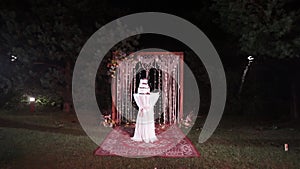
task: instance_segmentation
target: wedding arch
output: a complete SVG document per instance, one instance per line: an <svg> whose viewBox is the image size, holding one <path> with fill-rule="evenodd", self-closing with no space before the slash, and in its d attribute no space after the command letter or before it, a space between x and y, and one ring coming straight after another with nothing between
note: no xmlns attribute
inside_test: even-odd
<svg viewBox="0 0 300 169"><path fill-rule="evenodd" d="M117 124L121 124L121 122L129 123L135 121L138 110L132 95L137 92L139 80L143 78L148 78L151 92L156 92L157 90L160 94L159 98L154 108L154 112L156 119L159 124L170 124L179 123L183 116L183 56L184 58L183 52L137 52L130 55L117 63L118 67L116 70L115 76L112 80L111 86L112 98L112 118Z"/></svg>

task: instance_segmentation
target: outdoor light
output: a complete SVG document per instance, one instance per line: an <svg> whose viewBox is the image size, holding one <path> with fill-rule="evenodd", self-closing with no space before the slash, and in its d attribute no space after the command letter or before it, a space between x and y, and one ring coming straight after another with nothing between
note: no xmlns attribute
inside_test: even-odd
<svg viewBox="0 0 300 169"><path fill-rule="evenodd" d="M31 102L35 102L35 98L33 97L29 97L29 101Z"/></svg>
<svg viewBox="0 0 300 169"><path fill-rule="evenodd" d="M249 57L247 59L251 62L255 59L251 56L247 56Z"/></svg>
<svg viewBox="0 0 300 169"><path fill-rule="evenodd" d="M11 61L13 62L17 60L17 57L13 55L11 57Z"/></svg>
<svg viewBox="0 0 300 169"><path fill-rule="evenodd" d="M248 63L245 68L242 76L241 84L239 90L239 96L241 94L242 90L246 75L250 67L252 62L253 62L254 59L251 55L247 57L248 61Z"/></svg>
<svg viewBox="0 0 300 169"><path fill-rule="evenodd" d="M35 98L33 97L29 97L30 107L30 112L34 112L35 110Z"/></svg>

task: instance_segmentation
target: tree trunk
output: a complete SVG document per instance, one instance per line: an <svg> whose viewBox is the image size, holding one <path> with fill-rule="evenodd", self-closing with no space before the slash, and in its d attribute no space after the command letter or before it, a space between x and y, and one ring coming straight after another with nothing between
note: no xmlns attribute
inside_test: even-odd
<svg viewBox="0 0 300 169"><path fill-rule="evenodd" d="M299 100L299 92L298 85L299 87L299 82L298 77L299 79L299 72L298 74L299 68L299 64L300 66L299 60L294 60L290 62L289 61L289 66L290 82L290 118L292 120L298 120L299 118L299 106L298 108Z"/></svg>
<svg viewBox="0 0 300 169"><path fill-rule="evenodd" d="M296 86L296 83L294 79L292 79L291 86L291 98L290 105L291 103L290 107L291 105L290 112L290 118L293 120L297 120L299 117L298 99L298 94Z"/></svg>
<svg viewBox="0 0 300 169"><path fill-rule="evenodd" d="M71 104L72 106L72 96L71 85L72 81L71 74L71 61L69 60L67 60L65 70L65 86L66 84L65 89L63 96L64 101L63 110L64 112L69 113L73 111Z"/></svg>

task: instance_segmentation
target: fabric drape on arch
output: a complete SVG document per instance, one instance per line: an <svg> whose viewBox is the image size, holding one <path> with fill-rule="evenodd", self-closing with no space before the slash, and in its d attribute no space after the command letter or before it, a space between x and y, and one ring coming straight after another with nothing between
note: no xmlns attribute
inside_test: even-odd
<svg viewBox="0 0 300 169"><path fill-rule="evenodd" d="M183 117L183 52L136 52L125 58L129 58L118 62L118 67L116 71L116 76L112 80L111 86L112 98L112 117L118 124L131 122L135 122L136 117L138 110L138 108L133 98L133 94L136 93L139 84L139 80L143 78L148 78L149 85L151 89L151 92L159 91L160 96L154 108L155 118L158 123L163 124L169 124L178 123Z"/></svg>

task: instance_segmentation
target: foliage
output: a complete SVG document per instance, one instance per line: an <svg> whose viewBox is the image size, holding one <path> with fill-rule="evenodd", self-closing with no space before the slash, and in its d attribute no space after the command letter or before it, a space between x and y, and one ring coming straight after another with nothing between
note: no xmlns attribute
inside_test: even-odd
<svg viewBox="0 0 300 169"><path fill-rule="evenodd" d="M55 93L49 92L47 91L49 90L44 90L37 88L38 89L34 89L20 90L16 91L10 98L3 101L3 108L9 110L22 110L27 107L28 109L29 99L31 97L35 97L35 104L39 111L40 110L45 110L49 108L54 109L60 109L62 106L63 102L63 98Z"/></svg>
<svg viewBox="0 0 300 169"><path fill-rule="evenodd" d="M103 117L103 121L100 123L105 127L115 127L116 123L113 119L112 121L111 114L107 115L102 115Z"/></svg>
<svg viewBox="0 0 300 169"><path fill-rule="evenodd" d="M6 10L1 10L0 15L2 22L1 29L0 41L3 42L2 49L7 52L8 56L11 55L17 56L18 59L12 63L7 63L11 74L13 74L11 81L13 85L13 89L20 87L21 88L25 88L24 83L28 84L28 80L36 79L34 83L39 83L39 79L43 87L53 91L56 93L61 95L65 90L65 85L69 83L67 78L65 78L66 74L72 72L65 72L65 64L68 62L74 62L80 49L84 39L83 34L78 24L75 23L71 10L57 1L52 1L51 4L43 2L28 1L30 8L28 11ZM73 6L73 10L77 10L80 6L71 5L69 1L69 5ZM20 84L19 81L25 82Z"/></svg>
<svg viewBox="0 0 300 169"><path fill-rule="evenodd" d="M299 35L299 9L285 9L288 4L282 0L250 0L252 1L244 0L237 1L223 0L214 0L214 3L211 8L219 14L219 18L215 21L227 32L234 36L232 37L238 39L240 50L243 54L266 57L283 58L288 58L299 57L299 53L300 37L294 35Z"/></svg>
<svg viewBox="0 0 300 169"><path fill-rule="evenodd" d="M129 58L132 58L133 55L128 55L127 53L120 50L116 50L118 51L114 51L112 57L107 64L108 71L108 75L113 78L115 78L116 69L118 68L118 65L120 62Z"/></svg>
<svg viewBox="0 0 300 169"><path fill-rule="evenodd" d="M29 7L26 10L18 7L17 9L5 8L0 10L0 40L1 44L0 48L7 57L1 58L0 77L1 78L0 91L6 93L10 90L18 91L18 89L23 89L34 84L35 88L45 89L58 95L66 98L71 99L71 90L72 70L79 52L87 38L110 18L110 12L114 11L113 15L118 15L118 11L108 9L102 6L102 2L98 2L93 0L77 1L72 1L68 0L63 2L57 0L51 1L38 1L31 0L24 2ZM125 51L135 45L136 41L129 42L131 37L115 46L114 50L120 50ZM12 62L10 60L12 55L18 58ZM117 27L121 31L127 31L122 27ZM90 12L96 9L102 12ZM80 15L82 13L88 14L86 16ZM104 35L108 38L110 38L110 35ZM4 6L7 4L0 2ZM94 6L88 3L92 3L96 6ZM107 77L107 72L104 73ZM105 65L105 72L107 70ZM86 25L92 25L87 27Z"/></svg>

